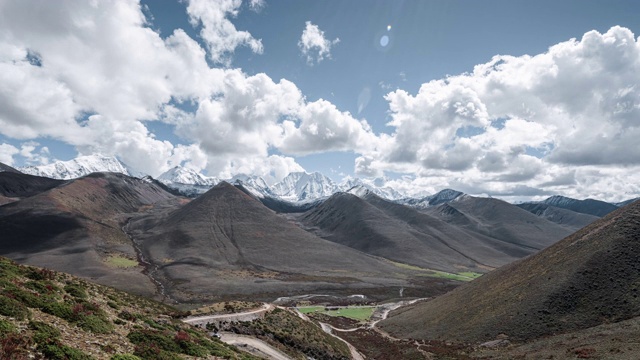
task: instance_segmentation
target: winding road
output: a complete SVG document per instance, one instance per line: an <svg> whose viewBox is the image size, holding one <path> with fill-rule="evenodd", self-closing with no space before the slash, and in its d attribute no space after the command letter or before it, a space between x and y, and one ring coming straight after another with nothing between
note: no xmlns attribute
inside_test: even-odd
<svg viewBox="0 0 640 360"><path fill-rule="evenodd" d="M323 331L345 343L348 347L353 360L365 360L365 358L355 347L345 340L334 334L334 331L339 332L352 332L361 329L371 329L377 332L382 336L392 340L398 340L375 326L377 323L387 318L390 312L403 306L410 305L425 299L421 298L412 300L380 305L374 313L375 320L369 324L355 328L343 329L337 328L325 323L319 323ZM259 356L274 360L290 360L290 357L267 343L254 337L225 332L220 332L219 334L222 341L228 344L240 347L249 352ZM251 318L255 319L276 308L274 304L265 303L260 308L239 313L227 314L198 316L190 317L183 319L183 322L193 325L206 325L207 322L222 321L244 321ZM310 318L295 308L291 309L285 308L290 311L302 319L311 322Z"/></svg>
<svg viewBox="0 0 640 360"><path fill-rule="evenodd" d="M263 341L249 336L240 335L232 333L220 332L220 340L230 345L234 345L255 355L275 360L292 360L292 358Z"/></svg>
<svg viewBox="0 0 640 360"><path fill-rule="evenodd" d="M272 311L276 307L272 304L263 304L263 306L257 309L252 310L238 313L211 315L200 316L192 317L188 317L182 320L184 322L192 325L203 324L214 321L244 321L243 318L247 318L253 316L260 316L267 312Z"/></svg>

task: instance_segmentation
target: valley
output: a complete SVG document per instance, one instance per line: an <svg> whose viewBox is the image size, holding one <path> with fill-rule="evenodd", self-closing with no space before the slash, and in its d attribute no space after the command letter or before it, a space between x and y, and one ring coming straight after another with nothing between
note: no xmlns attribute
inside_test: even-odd
<svg viewBox="0 0 640 360"><path fill-rule="evenodd" d="M605 347L627 354L623 345L610 347L604 340L591 347L582 344L595 336L598 327L610 326L608 332L629 340L638 313L636 248L638 203L629 202L623 209L613 204L554 197L545 202L514 205L497 199L476 197L448 190L420 200L390 199L360 185L346 191L315 186L300 188L317 190L318 198L306 197L307 202L290 202L300 185L292 181L290 193L282 186L270 195L256 191L262 182L245 177L235 185L221 180L196 197L186 197L152 178L141 179L118 173L93 173L75 179L58 180L23 174L17 170L0 172L0 194L7 200L0 208L0 254L22 263L52 269L167 304L190 316L180 318L187 325L212 330L224 342L262 358L378 359L505 358L528 352L552 354L567 351L579 357L583 352L600 355ZM578 340L562 337L567 333L576 334ZM613 323L628 324L625 328L611 327ZM295 175L295 179L320 179Z"/></svg>

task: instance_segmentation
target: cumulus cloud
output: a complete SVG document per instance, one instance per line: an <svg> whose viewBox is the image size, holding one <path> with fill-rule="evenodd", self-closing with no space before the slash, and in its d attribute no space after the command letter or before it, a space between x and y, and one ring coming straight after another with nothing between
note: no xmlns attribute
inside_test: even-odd
<svg viewBox="0 0 640 360"><path fill-rule="evenodd" d="M14 161L13 156L14 156L19 153L19 149L18 149L12 145L4 143L3 143L1 144L0 145L0 162L10 166L13 165Z"/></svg>
<svg viewBox="0 0 640 360"><path fill-rule="evenodd" d="M332 40L325 39L324 31L320 30L318 26L308 21L305 24L305 28L298 43L299 49L306 58L308 64L318 63L327 58L331 58L331 48L340 42L339 38Z"/></svg>
<svg viewBox="0 0 640 360"><path fill-rule="evenodd" d="M260 39L255 39L249 32L237 30L235 26L228 18L237 16L240 10L242 4L242 0L188 0L187 12L193 26L201 26L200 35L207 45L210 58L213 62L228 65L230 64L230 56L238 46L247 46L255 53L261 54L263 51L263 46ZM249 3L250 8L254 10L260 10L264 5L264 1L260 0L251 0Z"/></svg>
<svg viewBox="0 0 640 360"><path fill-rule="evenodd" d="M393 132L373 155L378 161L373 164L380 170L397 170L414 173L443 183L493 194L532 195L530 188L548 187L567 193L568 189L564 184L580 189L588 175L579 169L599 167L608 175L612 170L640 166L640 147L634 145L640 133L640 92L637 86L640 80L640 45L629 29L614 27L603 34L591 30L579 40L574 39L551 46L547 52L533 56L496 56L487 63L478 65L471 72L425 83L414 96L401 89L386 94ZM580 190L581 197L601 190L603 194L614 195L601 187L603 182L595 181ZM639 179L634 175L624 176L617 174L629 190Z"/></svg>
<svg viewBox="0 0 640 360"><path fill-rule="evenodd" d="M368 152L376 146L377 138L372 132L369 124L365 121L357 121L349 112L341 112L331 102L322 99L304 104L298 109L296 121L292 120L283 121L284 137L279 147L283 151L291 154L302 155L332 151L354 151L359 153Z"/></svg>

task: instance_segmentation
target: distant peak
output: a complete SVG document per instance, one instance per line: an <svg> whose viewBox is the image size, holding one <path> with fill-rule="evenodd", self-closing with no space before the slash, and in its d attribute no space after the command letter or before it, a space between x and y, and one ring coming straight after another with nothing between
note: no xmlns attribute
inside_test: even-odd
<svg viewBox="0 0 640 360"><path fill-rule="evenodd" d="M345 192L354 195L360 198L363 198L372 194L373 194L373 192L364 186L360 185L355 185L357 186L354 186Z"/></svg>

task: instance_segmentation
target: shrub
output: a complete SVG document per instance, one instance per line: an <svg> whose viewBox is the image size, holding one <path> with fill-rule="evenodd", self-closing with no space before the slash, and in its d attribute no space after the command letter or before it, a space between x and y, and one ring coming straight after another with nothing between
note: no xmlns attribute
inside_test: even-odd
<svg viewBox="0 0 640 360"><path fill-rule="evenodd" d="M43 304L41 308L42 311L49 314L67 320L71 320L73 313L72 308L70 304L63 302L51 302Z"/></svg>
<svg viewBox="0 0 640 360"><path fill-rule="evenodd" d="M0 314L3 315L21 320L25 319L30 313L27 307L18 301L14 299L8 297L4 295L0 295Z"/></svg>
<svg viewBox="0 0 640 360"><path fill-rule="evenodd" d="M5 336L0 339L0 359L17 360L28 359L28 353L27 349L31 347L32 342L30 338L20 334L10 334Z"/></svg>
<svg viewBox="0 0 640 360"><path fill-rule="evenodd" d="M64 289L68 294L76 298L81 299L86 299L87 297L86 289L83 286L79 284L72 284L65 285Z"/></svg>
<svg viewBox="0 0 640 360"><path fill-rule="evenodd" d="M30 278L30 279L38 281L43 280L54 280L55 278L55 274L52 270L46 269L39 269L31 268L27 270L26 277Z"/></svg>
<svg viewBox="0 0 640 360"><path fill-rule="evenodd" d="M43 354L47 359L56 360L90 360L94 359L90 356L77 349L56 342L37 347Z"/></svg>
<svg viewBox="0 0 640 360"><path fill-rule="evenodd" d="M38 293L34 293L18 288L7 290L6 294L11 297L15 299L28 307L33 308L39 308L43 306L43 304L51 300L50 296L42 296Z"/></svg>
<svg viewBox="0 0 640 360"><path fill-rule="evenodd" d="M16 331L16 327L11 323L5 320L1 319L0 320L0 337L4 337L9 334L13 333Z"/></svg>
<svg viewBox="0 0 640 360"><path fill-rule="evenodd" d="M141 360L138 356L127 354L123 354L121 355L114 355L109 359L112 360Z"/></svg>
<svg viewBox="0 0 640 360"><path fill-rule="evenodd" d="M77 325L84 330L92 332L98 334L105 334L110 332L113 330L113 326L108 320L96 315L86 315L77 320Z"/></svg>
<svg viewBox="0 0 640 360"><path fill-rule="evenodd" d="M158 345L151 343L142 344L136 345L134 353L141 358L145 360L171 360L182 359L182 358L173 353L162 350Z"/></svg>
<svg viewBox="0 0 640 360"><path fill-rule="evenodd" d="M108 301L107 304L110 307L115 310L119 310L120 308L120 306L116 303L112 301Z"/></svg>
<svg viewBox="0 0 640 360"><path fill-rule="evenodd" d="M131 321L135 321L137 318L137 316L125 310L123 311L121 311L118 315L118 317L124 320Z"/></svg>
<svg viewBox="0 0 640 360"><path fill-rule="evenodd" d="M45 323L37 321L32 321L28 324L30 329L34 330L34 334L33 339L37 344L46 344L54 342L60 337L61 333L59 330Z"/></svg>
<svg viewBox="0 0 640 360"><path fill-rule="evenodd" d="M143 331L131 331L128 335L129 340L134 344L143 346L153 344L157 346L161 350L172 352L180 353L181 349L177 343L173 340L171 336L161 332L157 331L149 330Z"/></svg>

